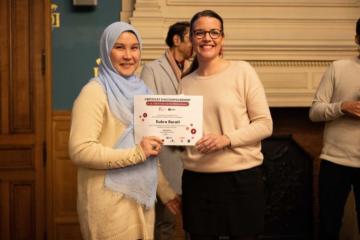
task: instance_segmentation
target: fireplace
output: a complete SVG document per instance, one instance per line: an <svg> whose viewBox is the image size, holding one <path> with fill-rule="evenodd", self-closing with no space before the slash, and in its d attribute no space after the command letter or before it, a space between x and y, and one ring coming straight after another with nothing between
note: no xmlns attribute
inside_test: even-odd
<svg viewBox="0 0 360 240"><path fill-rule="evenodd" d="M262 151L264 155L264 164L263 164L266 192L265 231L261 239L310 239L313 234L313 219L312 198L313 194L312 187L312 162L312 157L308 154L296 143L291 135L274 135L262 142Z"/></svg>
<svg viewBox="0 0 360 240"><path fill-rule="evenodd" d="M317 212L318 208L317 199L317 186L319 159L318 158L321 148L322 124L309 122L308 114L309 108L305 107L299 108L271 108L274 125L274 131L272 136L264 140L262 150L264 154L264 172L266 191L265 231L260 239L285 240L305 240L314 239L317 233Z"/></svg>

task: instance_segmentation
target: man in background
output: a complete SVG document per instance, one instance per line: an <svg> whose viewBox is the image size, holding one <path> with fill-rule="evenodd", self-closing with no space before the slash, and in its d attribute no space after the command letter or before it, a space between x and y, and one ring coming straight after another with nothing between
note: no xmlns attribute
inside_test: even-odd
<svg viewBox="0 0 360 240"><path fill-rule="evenodd" d="M338 240L344 212L344 207L349 193L353 188L356 204L358 225L360 230L360 55L353 57L353 58L335 61L332 63L324 74L318 88L310 110L309 116L312 121L325 121L325 126L323 137L323 147L320 157L321 159L319 181L320 235L320 240ZM357 19L355 41L360 51L360 19Z"/></svg>
<svg viewBox="0 0 360 240"><path fill-rule="evenodd" d="M190 27L189 22L177 22L169 27L166 39L166 43L168 47L165 51L164 55L158 59L144 65L140 77L145 83L155 94L164 95L176 95L179 82L181 81L181 78L191 64L189 60L192 56L192 45L189 36L189 31ZM183 169L180 157L180 152L176 149L164 146L159 156L162 169L171 186L180 196L181 194L181 178ZM163 204L160 200L156 202L155 240L170 240L174 239L176 220L176 216L171 213Z"/></svg>

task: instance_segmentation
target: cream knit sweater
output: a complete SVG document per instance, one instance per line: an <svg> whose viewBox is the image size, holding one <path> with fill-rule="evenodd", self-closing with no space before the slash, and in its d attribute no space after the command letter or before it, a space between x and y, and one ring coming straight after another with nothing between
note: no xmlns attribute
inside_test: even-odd
<svg viewBox="0 0 360 240"><path fill-rule="evenodd" d="M112 147L126 127L118 120L113 115L110 110L105 93L100 85L96 81L92 81L84 86L74 104L72 115L71 128L69 142L69 151L70 157L78 167L78 183L77 187L78 195L77 205L80 224L84 240L123 240L146 239L153 239L154 217L154 208L147 210L133 200L125 197L120 193L114 192L104 187L104 178L106 173L106 169L115 168L119 168L145 161L145 156L140 146L129 149L113 149ZM158 194L164 203L175 197L175 193L170 187L160 171L159 176Z"/></svg>
<svg viewBox="0 0 360 240"><path fill-rule="evenodd" d="M324 74L315 95L309 114L311 121L324 121L325 125L323 137L323 146L320 158L327 160L340 165L351 167L360 168L360 119L346 115L341 110L341 104L345 101L360 101L360 59L356 57L349 59L339 60L332 63Z"/></svg>
<svg viewBox="0 0 360 240"><path fill-rule="evenodd" d="M190 170L200 172L222 172L242 170L254 167L262 164L263 158L261 151L261 140L272 134L272 121L264 89L254 69L247 62L241 61L236 62L230 62L226 69L218 73L208 76L200 76L195 72L182 79L180 86L180 93L187 95L198 95L203 96L204 105L203 112L203 128L204 134L214 133L227 135L230 139L231 143L231 147L206 154L202 154L193 147L187 147L184 159L184 168Z"/></svg>

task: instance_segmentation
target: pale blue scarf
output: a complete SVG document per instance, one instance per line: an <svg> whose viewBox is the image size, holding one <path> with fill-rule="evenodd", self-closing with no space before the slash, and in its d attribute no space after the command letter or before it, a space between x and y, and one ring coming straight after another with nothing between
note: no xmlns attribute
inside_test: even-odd
<svg viewBox="0 0 360 240"><path fill-rule="evenodd" d="M107 27L102 34L100 41L100 50L101 64L99 70L99 76L96 80L102 85L106 92L110 108L115 117L124 123L127 127L123 134L119 138L113 147L118 149L135 148L134 135L133 97L136 95L142 95L151 94L150 90L146 87L142 80L141 80L134 75L126 78L119 74L112 65L110 55L113 46L119 36L126 31L130 31L135 34L141 46L141 40L140 36L134 27L124 22L115 22ZM153 207L156 198L157 176L157 159L153 158L149 158L145 162L138 164L126 167L107 171L105 179L105 186L114 191L122 193L126 196L131 198L148 208Z"/></svg>

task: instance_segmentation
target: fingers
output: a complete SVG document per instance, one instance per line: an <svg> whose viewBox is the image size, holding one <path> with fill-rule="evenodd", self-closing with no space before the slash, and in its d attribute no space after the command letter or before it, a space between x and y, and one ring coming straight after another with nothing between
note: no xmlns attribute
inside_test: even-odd
<svg viewBox="0 0 360 240"><path fill-rule="evenodd" d="M160 137L152 136L147 136L142 138L145 139L149 141L150 141L155 144L160 144L161 146L163 142L162 139L158 138Z"/></svg>
<svg viewBox="0 0 360 240"><path fill-rule="evenodd" d="M355 117L360 117L360 101L346 101L341 104L341 109L343 112Z"/></svg>
<svg viewBox="0 0 360 240"><path fill-rule="evenodd" d="M203 136L200 140L197 141L196 145L200 145L205 144L206 140L207 142L209 138L209 135L207 135Z"/></svg>
<svg viewBox="0 0 360 240"><path fill-rule="evenodd" d="M358 117L360 117L360 101L356 101L354 109L354 115Z"/></svg>
<svg viewBox="0 0 360 240"><path fill-rule="evenodd" d="M179 211L180 210L176 209L177 208L170 204L168 205L167 206L167 207L173 215L175 215L179 213Z"/></svg>
<svg viewBox="0 0 360 240"><path fill-rule="evenodd" d="M205 154L207 153L221 149L230 144L230 141L228 137L224 135L213 134L209 134L207 135L206 135L197 142L195 146L198 151Z"/></svg>
<svg viewBox="0 0 360 240"><path fill-rule="evenodd" d="M169 209L171 213L175 215L181 213L181 199L180 201L179 197L177 197L169 201L165 204L168 209Z"/></svg>
<svg viewBox="0 0 360 240"><path fill-rule="evenodd" d="M207 153L213 151L217 149L216 143L216 139L212 138L207 138L200 141L195 145L195 146L199 152L203 153Z"/></svg>
<svg viewBox="0 0 360 240"><path fill-rule="evenodd" d="M149 142L151 145L151 149L154 151L158 152L160 151L163 144L162 140L160 138L152 136L150 136L149 138L148 136Z"/></svg>
<svg viewBox="0 0 360 240"><path fill-rule="evenodd" d="M148 137L143 137L140 143L140 145L142 148L146 156L146 157L153 156L157 156L160 152L163 144L161 139L157 137L151 136L146 136Z"/></svg>

